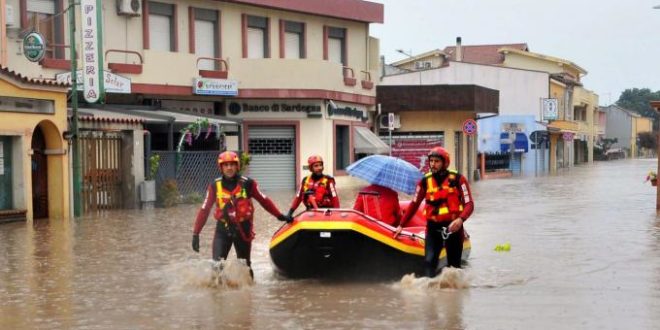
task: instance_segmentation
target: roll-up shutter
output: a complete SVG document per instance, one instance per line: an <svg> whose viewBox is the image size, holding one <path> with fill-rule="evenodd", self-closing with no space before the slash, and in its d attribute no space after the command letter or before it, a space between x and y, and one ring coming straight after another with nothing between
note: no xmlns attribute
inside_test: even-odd
<svg viewBox="0 0 660 330"><path fill-rule="evenodd" d="M249 176L257 181L261 189L265 191L280 190L294 190L296 182L295 171L295 129L291 126L249 126L248 131L248 151L252 158L249 168Z"/></svg>

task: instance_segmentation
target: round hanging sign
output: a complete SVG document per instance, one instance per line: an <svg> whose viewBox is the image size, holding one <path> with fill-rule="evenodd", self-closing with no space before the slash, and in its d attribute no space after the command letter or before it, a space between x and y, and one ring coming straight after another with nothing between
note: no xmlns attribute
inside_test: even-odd
<svg viewBox="0 0 660 330"><path fill-rule="evenodd" d="M467 135L474 135L477 131L477 124L475 120L473 119L467 119L463 124L463 132Z"/></svg>
<svg viewBox="0 0 660 330"><path fill-rule="evenodd" d="M29 61L34 62L38 62L44 57L46 49L46 44L44 39L42 35L36 32L32 32L24 37L23 42L23 51L24 55Z"/></svg>

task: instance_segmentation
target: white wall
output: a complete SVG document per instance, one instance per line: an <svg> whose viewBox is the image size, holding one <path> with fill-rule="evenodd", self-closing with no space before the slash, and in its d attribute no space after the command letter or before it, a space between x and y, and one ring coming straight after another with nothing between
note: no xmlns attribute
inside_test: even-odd
<svg viewBox="0 0 660 330"><path fill-rule="evenodd" d="M448 67L384 77L380 85L425 85L448 84L472 84L500 91L499 110L499 115L534 115L536 120L540 120L540 99L549 97L549 74L544 72L517 69L460 62L451 62Z"/></svg>

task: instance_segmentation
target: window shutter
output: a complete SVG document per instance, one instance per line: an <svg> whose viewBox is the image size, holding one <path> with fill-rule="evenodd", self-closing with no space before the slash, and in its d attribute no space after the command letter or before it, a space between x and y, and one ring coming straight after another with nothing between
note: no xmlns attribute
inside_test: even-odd
<svg viewBox="0 0 660 330"><path fill-rule="evenodd" d="M328 60L335 63L342 64L342 39L332 38L328 38Z"/></svg>
<svg viewBox="0 0 660 330"><path fill-rule="evenodd" d="M171 21L170 17L166 16L151 14L149 17L149 21L150 47L152 50L165 51L171 51L171 26L170 28Z"/></svg>
<svg viewBox="0 0 660 330"><path fill-rule="evenodd" d="M248 28L248 58L264 58L264 30L257 28Z"/></svg>
<svg viewBox="0 0 660 330"><path fill-rule="evenodd" d="M290 59L300 59L300 34L287 32L285 35L285 58Z"/></svg>
<svg viewBox="0 0 660 330"><path fill-rule="evenodd" d="M195 54L199 57L209 57L214 58L216 57L215 50L215 45L217 41L215 38L215 25L212 21L199 20L195 20ZM201 60L197 68L204 70L216 70L216 62L208 60Z"/></svg>

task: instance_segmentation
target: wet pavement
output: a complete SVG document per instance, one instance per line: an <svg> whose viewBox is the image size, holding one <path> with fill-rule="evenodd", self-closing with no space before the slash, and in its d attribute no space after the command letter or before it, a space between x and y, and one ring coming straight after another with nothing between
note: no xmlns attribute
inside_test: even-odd
<svg viewBox="0 0 660 330"><path fill-rule="evenodd" d="M656 159L611 161L573 168L558 175L533 178L480 181L472 185L477 210L465 225L472 237L472 254L464 272L451 272L433 280L408 278L386 282L337 282L283 279L273 273L268 254L269 239L281 223L259 210L252 256L256 282L248 285L243 267L231 259L225 269L233 282L219 285L211 280L210 246L214 225L210 219L201 235L201 254L190 250L191 226L198 205L183 205L168 209L116 211L69 221L38 221L31 225L16 223L0 225L0 329L163 329L357 329L412 328L484 329L613 328L654 329L660 324L660 219L655 212L655 189L643 181L648 171L657 169ZM293 192L269 194L283 210L287 208ZM356 192L340 189L343 206L350 207ZM509 242L511 251L493 251L496 245ZM446 288L442 281L448 282L463 289Z"/></svg>

